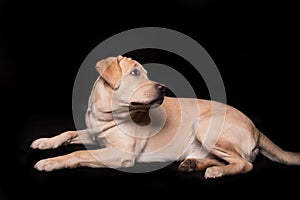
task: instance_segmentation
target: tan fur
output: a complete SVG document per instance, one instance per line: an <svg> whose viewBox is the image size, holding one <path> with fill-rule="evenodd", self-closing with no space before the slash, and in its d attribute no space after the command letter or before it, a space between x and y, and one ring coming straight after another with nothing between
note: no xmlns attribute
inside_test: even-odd
<svg viewBox="0 0 300 200"><path fill-rule="evenodd" d="M178 169L185 172L205 170L205 178L212 178L249 172L253 167L252 163L259 152L271 159L280 163L300 165L300 154L298 153L284 151L259 131L248 117L233 107L217 102L200 99L176 98L164 97L164 86L148 79L147 73L138 62L129 58L118 56L100 60L95 66L100 75L95 83L90 96L86 119L87 129L80 131L68 131L51 138L41 138L32 142L31 147L35 149L43 149L56 148L61 145L73 143L93 144L97 141L104 143L106 147L98 150L84 150L61 156L42 160L35 164L35 168L39 170L50 171L63 168L72 168L81 166L94 167L108 167L115 168L132 166L137 162L153 162L182 161ZM141 73L137 76L132 75L135 68Z"/></svg>
<svg viewBox="0 0 300 200"><path fill-rule="evenodd" d="M96 65L96 68L99 73L112 88L115 89L118 87L121 79L122 73L121 69L118 62L121 61L117 58L111 57L110 58L103 60L99 61Z"/></svg>

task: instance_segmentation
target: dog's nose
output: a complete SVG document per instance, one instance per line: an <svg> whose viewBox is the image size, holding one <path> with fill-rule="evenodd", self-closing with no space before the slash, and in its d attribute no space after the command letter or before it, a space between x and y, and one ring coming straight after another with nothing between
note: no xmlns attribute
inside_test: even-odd
<svg viewBox="0 0 300 200"><path fill-rule="evenodd" d="M166 91L166 87L164 85L160 84L157 83L155 86L157 91L164 92Z"/></svg>

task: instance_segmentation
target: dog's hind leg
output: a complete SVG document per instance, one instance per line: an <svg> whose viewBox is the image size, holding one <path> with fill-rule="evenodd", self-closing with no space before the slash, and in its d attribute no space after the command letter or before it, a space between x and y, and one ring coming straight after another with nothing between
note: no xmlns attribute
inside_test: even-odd
<svg viewBox="0 0 300 200"><path fill-rule="evenodd" d="M205 174L205 178L215 178L224 176L233 175L239 174L246 173L252 170L253 166L252 163L251 163L244 159L240 158L232 158L234 159L230 159L229 164L224 166L213 166L206 169Z"/></svg>
<svg viewBox="0 0 300 200"><path fill-rule="evenodd" d="M253 167L252 163L242 156L241 149L236 145L227 141L221 140L219 140L214 148L213 147L210 153L215 156L222 160L224 160L227 164L223 166L212 166L207 168L205 172L205 178L216 178L224 176L240 174L250 172L253 168Z"/></svg>
<svg viewBox="0 0 300 200"><path fill-rule="evenodd" d="M63 145L72 144L95 144L95 142L92 138L87 130L81 130L79 131L67 131L60 134L56 136L49 138L40 138L32 142L31 146L30 147L34 149L53 149Z"/></svg>

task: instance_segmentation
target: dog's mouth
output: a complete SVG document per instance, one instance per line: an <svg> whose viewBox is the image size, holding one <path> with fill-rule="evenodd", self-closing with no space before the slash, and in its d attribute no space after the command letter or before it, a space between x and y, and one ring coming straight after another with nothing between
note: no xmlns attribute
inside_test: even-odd
<svg viewBox="0 0 300 200"><path fill-rule="evenodd" d="M140 101L134 101L130 103L130 107L133 108L141 108L141 107L145 108L149 107L148 108L153 107L153 105L157 105L157 106L161 105L164 99L164 97L163 96L159 96L158 98L152 100Z"/></svg>

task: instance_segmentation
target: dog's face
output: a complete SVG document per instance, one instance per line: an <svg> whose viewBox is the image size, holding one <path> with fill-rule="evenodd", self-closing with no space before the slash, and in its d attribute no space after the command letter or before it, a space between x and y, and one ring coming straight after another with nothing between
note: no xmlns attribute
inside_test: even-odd
<svg viewBox="0 0 300 200"><path fill-rule="evenodd" d="M131 110L135 110L149 108L155 106L160 105L163 101L165 90L165 86L156 82L149 80L147 76L147 71L143 68L141 64L136 61L126 57L119 56L117 57L110 57L106 59L102 60L97 63L96 68L100 74L102 80L104 80L105 90L109 91L111 97L111 101L118 106L125 107L130 107Z"/></svg>

